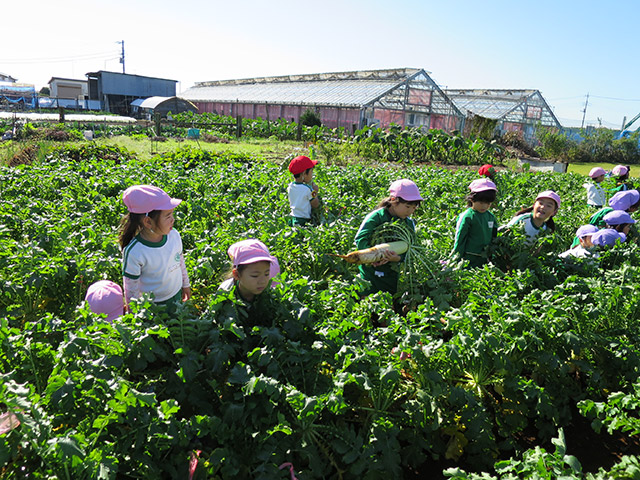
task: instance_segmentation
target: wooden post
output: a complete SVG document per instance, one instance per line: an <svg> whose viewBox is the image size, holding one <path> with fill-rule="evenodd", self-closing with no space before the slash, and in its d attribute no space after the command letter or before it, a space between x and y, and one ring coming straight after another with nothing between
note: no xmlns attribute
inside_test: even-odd
<svg viewBox="0 0 640 480"><path fill-rule="evenodd" d="M302 124L300 121L300 119L298 119L297 130L296 135L296 139L299 141L301 141L302 137Z"/></svg>
<svg viewBox="0 0 640 480"><path fill-rule="evenodd" d="M64 123L65 121L65 111L64 107L60 107L62 106L58 107L59 115L59 123Z"/></svg>
<svg viewBox="0 0 640 480"><path fill-rule="evenodd" d="M159 112L155 112L157 113L154 113L154 119L156 131L156 136L161 136L161 115Z"/></svg>
<svg viewBox="0 0 640 480"><path fill-rule="evenodd" d="M237 138L241 138L242 134L242 117L239 115L237 115L236 120L236 136Z"/></svg>

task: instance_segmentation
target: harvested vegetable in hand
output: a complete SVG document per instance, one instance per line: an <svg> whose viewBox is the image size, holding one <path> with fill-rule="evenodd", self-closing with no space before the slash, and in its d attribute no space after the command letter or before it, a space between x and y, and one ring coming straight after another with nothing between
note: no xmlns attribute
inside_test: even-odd
<svg viewBox="0 0 640 480"><path fill-rule="evenodd" d="M371 264L380 261L385 257L387 252L393 252L400 255L406 252L410 245L404 241L395 241L397 242L381 243L367 249L353 251L346 255L335 255L350 263L358 265L363 264Z"/></svg>

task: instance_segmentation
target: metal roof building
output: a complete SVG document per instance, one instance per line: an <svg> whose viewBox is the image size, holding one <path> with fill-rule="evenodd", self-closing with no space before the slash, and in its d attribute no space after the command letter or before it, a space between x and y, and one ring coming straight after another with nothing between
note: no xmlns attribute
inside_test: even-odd
<svg viewBox="0 0 640 480"><path fill-rule="evenodd" d="M448 131L462 128L463 115L431 78L425 70L404 68L399 69L342 72L201 82L182 93L182 97L194 103L201 112L213 112L219 114L274 120L280 118L296 121L308 109L315 110L319 114L324 125L330 127L344 127L350 130L368 125L388 126L393 123L403 126L419 126L428 129L438 128Z"/></svg>
<svg viewBox="0 0 640 480"><path fill-rule="evenodd" d="M87 73L89 94L89 100L96 100L100 102L100 108L106 111L126 115L130 114L130 103L137 98L147 98L152 96L175 97L177 80L164 79L160 78L111 72L100 70L101 71Z"/></svg>
<svg viewBox="0 0 640 480"><path fill-rule="evenodd" d="M538 90L450 89L444 91L457 107L463 112L468 119L474 115L498 121L497 128L500 134L510 131L521 131L528 142L535 138L535 130L537 126L563 128L541 94ZM472 121L468 121L466 126L469 127Z"/></svg>

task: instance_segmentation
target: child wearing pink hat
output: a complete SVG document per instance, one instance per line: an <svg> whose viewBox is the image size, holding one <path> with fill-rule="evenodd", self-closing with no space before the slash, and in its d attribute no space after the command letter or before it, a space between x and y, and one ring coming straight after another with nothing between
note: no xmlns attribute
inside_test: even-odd
<svg viewBox="0 0 640 480"><path fill-rule="evenodd" d="M605 177L606 171L600 167L593 167L589 173L590 181L585 182L582 186L586 189L587 195L587 205L596 208L602 208L606 201L606 194L604 189L601 184Z"/></svg>
<svg viewBox="0 0 640 480"><path fill-rule="evenodd" d="M123 315L124 309L123 293L121 287L112 281L106 280L101 280L90 285L87 291L85 298L92 312L99 314L106 314L106 322L113 322L113 320Z"/></svg>
<svg viewBox="0 0 640 480"><path fill-rule="evenodd" d="M522 209L518 211L509 223L503 228L508 229L521 225L530 242L533 242L538 235L544 231L555 232L555 224L552 217L557 213L561 203L560 196L555 192L551 190L547 190L540 193L535 200L533 206Z"/></svg>
<svg viewBox="0 0 640 480"><path fill-rule="evenodd" d="M392 182L389 188L389 196L382 200L376 209L368 214L364 219L355 237L355 243L358 250L372 247L372 237L377 228L386 223L398 222L403 224L412 231L415 231L415 222L410 217L416 210L422 200L418 187L414 182L408 179L401 179ZM399 276L397 269L393 268L391 264L401 262L405 257L389 250L384 259L371 265L358 265L360 277L370 282L372 287L365 293L374 293L380 291L385 291L396 294Z"/></svg>
<svg viewBox="0 0 640 480"><path fill-rule="evenodd" d="M288 223L292 226L305 226L311 219L312 209L317 209L320 205L320 200L318 196L318 187L313 181L313 170L318 162L305 156L298 156L291 160L288 168L290 172L294 177L294 182L290 183L287 188L287 192L290 206L290 217Z"/></svg>
<svg viewBox="0 0 640 480"><path fill-rule="evenodd" d="M487 178L481 178L471 182L469 186L470 193L466 197L468 208L457 217L456 230L453 252L469 262L469 267L478 267L488 263L487 248L493 238L497 236L498 225L495 216L489 210L496 197L497 188L494 182Z"/></svg>
<svg viewBox="0 0 640 480"><path fill-rule="evenodd" d="M272 284L273 279L281 272L277 258L271 255L265 244L255 239L249 239L234 243L228 248L227 252L232 264L226 280L219 286L219 291L232 293L235 300L231 303L224 301L220 306L232 307L233 316L245 327L251 328L255 326L268 324L273 315L274 307L269 303L272 299L268 292ZM242 315L238 314L242 311Z"/></svg>
<svg viewBox="0 0 640 480"><path fill-rule="evenodd" d="M172 198L160 188L149 185L136 185L126 189L122 196L128 212L121 221L119 242L123 252L123 277L126 306L134 298L138 298L144 293L152 294L156 303L167 305L170 312L174 310L177 303L188 300L191 296L191 291L183 254L183 248L180 235L174 228L174 208L180 204L183 200Z"/></svg>
<svg viewBox="0 0 640 480"><path fill-rule="evenodd" d="M595 225L587 224L578 228L576 232L576 237L578 240L578 244L574 245L569 249L558 255L562 258L574 257L577 258L586 258L591 256L591 251L594 246L592 242L592 237L599 229Z"/></svg>
<svg viewBox="0 0 640 480"><path fill-rule="evenodd" d="M616 183L616 187L612 188L610 191L614 193L625 191L634 187L626 182L629 177L630 171L630 167L622 165L617 165L611 170L611 174L615 179Z"/></svg>

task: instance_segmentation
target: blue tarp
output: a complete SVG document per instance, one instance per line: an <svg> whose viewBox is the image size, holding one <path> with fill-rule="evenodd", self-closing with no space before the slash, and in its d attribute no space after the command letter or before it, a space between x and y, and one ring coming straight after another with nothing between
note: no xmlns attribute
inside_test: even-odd
<svg viewBox="0 0 640 480"><path fill-rule="evenodd" d="M11 103L23 103L32 107L35 108L37 104L37 94L34 86L7 84L9 83L0 84L0 100L5 100Z"/></svg>

